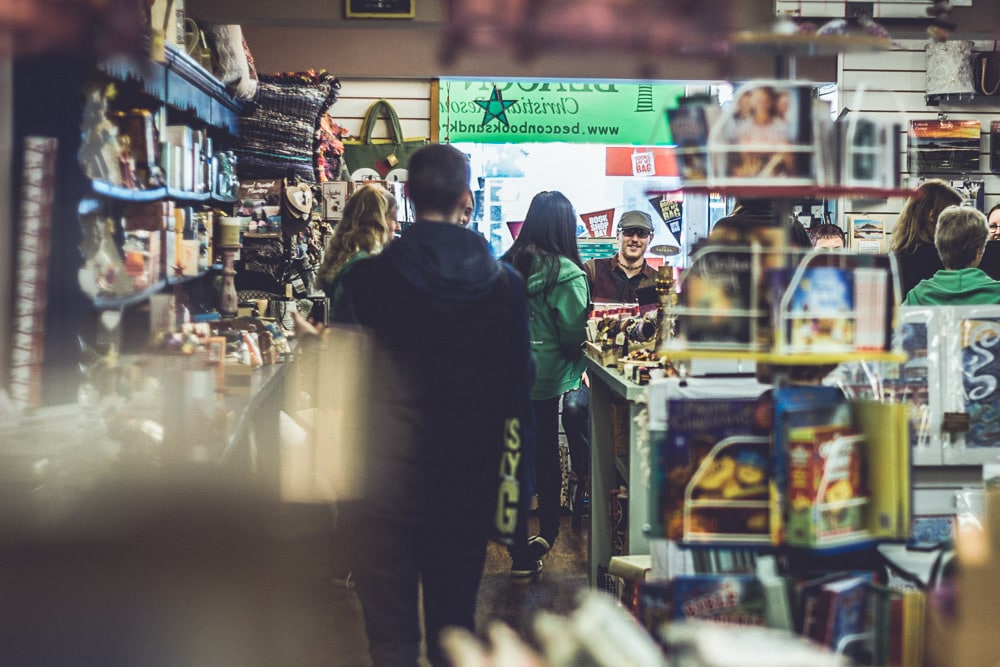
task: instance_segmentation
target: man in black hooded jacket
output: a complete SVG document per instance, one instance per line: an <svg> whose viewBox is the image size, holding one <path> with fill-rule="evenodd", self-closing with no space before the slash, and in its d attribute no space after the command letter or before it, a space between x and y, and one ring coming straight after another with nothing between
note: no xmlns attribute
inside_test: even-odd
<svg viewBox="0 0 1000 667"><path fill-rule="evenodd" d="M358 478L363 492L358 500L342 507L354 553L352 568L365 619L370 653L374 666L416 665L420 644L418 583L422 589L428 656L434 665L443 664L438 639L439 630L450 625L474 630L475 605L497 500L501 435L515 396L527 396L533 377L525 300L512 298L515 290L524 290L523 281L492 258L484 238L459 224L469 182L466 156L450 145L429 145L411 156L406 190L417 220L379 255L357 262L343 278L343 296L332 315L335 322L359 324L371 332L376 351L369 379L373 391L364 399L365 427Z"/></svg>

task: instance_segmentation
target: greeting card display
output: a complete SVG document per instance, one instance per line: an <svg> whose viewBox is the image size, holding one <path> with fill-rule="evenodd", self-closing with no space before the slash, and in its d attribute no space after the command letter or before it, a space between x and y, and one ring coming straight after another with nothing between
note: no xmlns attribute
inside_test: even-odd
<svg viewBox="0 0 1000 667"><path fill-rule="evenodd" d="M912 120L908 135L909 157L909 171L919 173L952 172L973 172L979 170L981 121L976 120Z"/></svg>
<svg viewBox="0 0 1000 667"><path fill-rule="evenodd" d="M711 130L709 145L712 173L729 181L757 181L762 178L780 179L787 184L807 184L816 182L818 174L815 160L818 156L814 141L812 87L778 81L749 83L735 91L734 100Z"/></svg>
<svg viewBox="0 0 1000 667"><path fill-rule="evenodd" d="M676 149L681 176L686 182L693 183L706 180L708 176L708 144L710 129L719 114L718 100L710 96L680 98L678 108L666 110L667 118Z"/></svg>

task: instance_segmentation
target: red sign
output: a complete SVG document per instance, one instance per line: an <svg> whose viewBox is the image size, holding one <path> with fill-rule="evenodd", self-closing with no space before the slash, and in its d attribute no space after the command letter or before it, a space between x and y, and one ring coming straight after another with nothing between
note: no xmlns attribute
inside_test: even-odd
<svg viewBox="0 0 1000 667"><path fill-rule="evenodd" d="M511 234L512 238L516 240L523 225L523 221L507 221L507 225Z"/></svg>
<svg viewBox="0 0 1000 667"><path fill-rule="evenodd" d="M613 225L615 208L586 213L581 213L580 216L584 223L591 238L609 238L614 236Z"/></svg>
<svg viewBox="0 0 1000 667"><path fill-rule="evenodd" d="M673 147L607 146L606 151L606 176L622 176L677 177L679 173L676 158ZM651 154L652 164L649 163Z"/></svg>

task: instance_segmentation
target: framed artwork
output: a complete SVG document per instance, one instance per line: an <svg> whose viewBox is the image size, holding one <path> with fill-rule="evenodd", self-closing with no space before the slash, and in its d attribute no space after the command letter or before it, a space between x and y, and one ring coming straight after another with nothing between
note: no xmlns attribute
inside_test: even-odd
<svg viewBox="0 0 1000 667"><path fill-rule="evenodd" d="M885 254L888 248L888 235L886 215L882 214L849 215L848 246L860 253Z"/></svg>
<svg viewBox="0 0 1000 667"><path fill-rule="evenodd" d="M415 17L415 0L345 0L345 14L347 18L378 18L411 19Z"/></svg>
<svg viewBox="0 0 1000 667"><path fill-rule="evenodd" d="M341 220L343 216L344 207L349 194L349 189L350 183L347 181L327 181L322 184L322 216L324 220L333 221Z"/></svg>

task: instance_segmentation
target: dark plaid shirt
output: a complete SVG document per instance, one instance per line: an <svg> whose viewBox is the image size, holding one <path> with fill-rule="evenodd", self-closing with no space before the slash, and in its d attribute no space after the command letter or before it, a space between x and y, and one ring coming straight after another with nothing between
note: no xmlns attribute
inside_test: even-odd
<svg viewBox="0 0 1000 667"><path fill-rule="evenodd" d="M658 271L644 261L641 271L629 279L619 265L616 255L607 258L589 259L584 266L591 289L591 298L595 302L634 303L638 302L637 293L638 288L655 287L655 281Z"/></svg>

